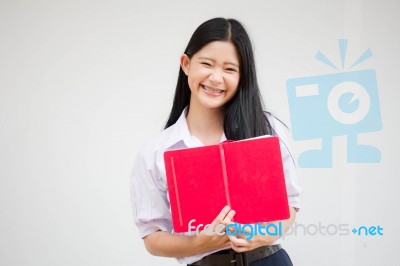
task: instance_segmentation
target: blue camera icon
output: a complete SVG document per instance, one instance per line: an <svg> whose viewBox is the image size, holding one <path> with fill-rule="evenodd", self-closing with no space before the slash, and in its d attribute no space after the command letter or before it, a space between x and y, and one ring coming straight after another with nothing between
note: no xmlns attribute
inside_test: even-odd
<svg viewBox="0 0 400 266"><path fill-rule="evenodd" d="M347 136L347 163L378 163L381 159L381 153L376 147L369 145L361 145L357 143L357 134L382 130L382 124L379 103L376 75L374 69L338 73L290 79L286 82L288 96L293 138L299 140L321 139L321 149L304 151L299 157L299 166L307 168L332 168L332 137L337 136Z"/></svg>

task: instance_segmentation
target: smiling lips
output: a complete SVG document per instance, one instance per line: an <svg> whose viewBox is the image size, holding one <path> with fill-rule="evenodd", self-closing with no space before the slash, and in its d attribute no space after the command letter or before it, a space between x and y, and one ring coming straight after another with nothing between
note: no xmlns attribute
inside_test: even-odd
<svg viewBox="0 0 400 266"><path fill-rule="evenodd" d="M217 96L221 95L224 91L222 90L216 89L203 85L201 85L203 89L208 95Z"/></svg>

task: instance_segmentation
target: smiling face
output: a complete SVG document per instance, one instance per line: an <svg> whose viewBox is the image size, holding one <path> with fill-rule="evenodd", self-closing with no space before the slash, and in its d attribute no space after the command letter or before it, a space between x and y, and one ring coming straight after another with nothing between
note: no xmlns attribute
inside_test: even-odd
<svg viewBox="0 0 400 266"><path fill-rule="evenodd" d="M185 54L181 56L181 68L188 77L188 83L191 91L190 106L194 106L204 108L220 108L234 96L237 90L240 78L239 65L239 58L236 49L232 43L224 41L214 41L206 45L190 58Z"/></svg>

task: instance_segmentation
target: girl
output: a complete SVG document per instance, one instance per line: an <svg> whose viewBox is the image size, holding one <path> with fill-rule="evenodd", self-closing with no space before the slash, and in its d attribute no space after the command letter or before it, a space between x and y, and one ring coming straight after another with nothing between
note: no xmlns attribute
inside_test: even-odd
<svg viewBox="0 0 400 266"><path fill-rule="evenodd" d="M219 234L207 235L203 231L196 235L190 233L180 234L173 233L163 157L164 152L171 149L195 147L219 143L228 140L237 140L269 134L279 136L281 140L281 149L291 218L283 221L283 228L288 228L293 222L299 206L299 195L301 190L297 184L293 161L287 148L282 126L273 116L263 111L261 99L256 77L254 58L250 39L242 25L234 19L215 18L205 22L198 27L191 38L184 53L180 58L180 69L172 109L164 131L143 148L136 159L132 175L131 189L135 221L146 248L152 255L178 258L178 262L193 265L292 265L287 253L280 247L281 238L268 235L257 235L247 241L244 236L217 235ZM211 224L229 224L236 213L226 205Z"/></svg>

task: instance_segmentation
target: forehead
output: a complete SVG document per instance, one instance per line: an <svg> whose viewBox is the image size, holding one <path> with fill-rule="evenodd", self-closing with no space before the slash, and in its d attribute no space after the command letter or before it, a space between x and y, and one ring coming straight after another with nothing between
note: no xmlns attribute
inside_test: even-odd
<svg viewBox="0 0 400 266"><path fill-rule="evenodd" d="M197 58L201 57L210 59L215 60L229 61L231 63L239 64L239 57L237 51L235 47L231 42L225 41L214 41L207 44L201 48L198 52L194 54L194 57L198 57Z"/></svg>

